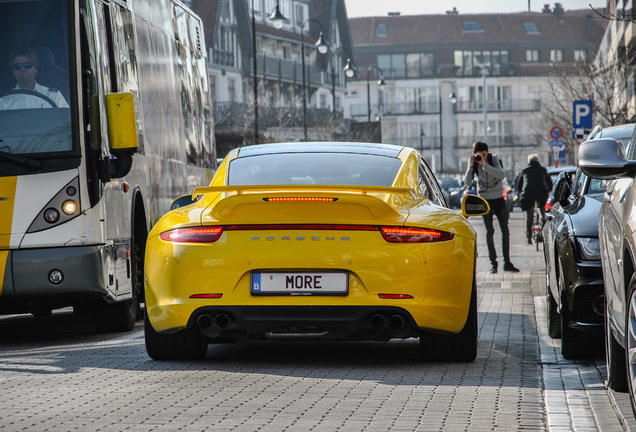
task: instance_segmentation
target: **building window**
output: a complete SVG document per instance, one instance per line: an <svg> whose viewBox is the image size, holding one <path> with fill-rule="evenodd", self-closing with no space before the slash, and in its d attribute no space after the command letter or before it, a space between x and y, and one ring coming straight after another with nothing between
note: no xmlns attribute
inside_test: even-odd
<svg viewBox="0 0 636 432"><path fill-rule="evenodd" d="M406 78L406 54L395 54L393 55L377 55L377 65L381 72L384 78Z"/></svg>
<svg viewBox="0 0 636 432"><path fill-rule="evenodd" d="M586 52L585 50L575 50L574 53L574 58L575 62L586 62L587 59Z"/></svg>
<svg viewBox="0 0 636 432"><path fill-rule="evenodd" d="M483 32L483 31L480 27L478 22L476 21L462 21L463 32Z"/></svg>
<svg viewBox="0 0 636 432"><path fill-rule="evenodd" d="M376 36L381 37L385 37L387 36L387 32L386 25L382 23L383 24L378 24L376 28Z"/></svg>
<svg viewBox="0 0 636 432"><path fill-rule="evenodd" d="M538 62L539 60L539 50L535 49L530 49L526 50L526 61L529 62Z"/></svg>
<svg viewBox="0 0 636 432"><path fill-rule="evenodd" d="M523 22L523 25L527 34L540 34L539 30L535 22Z"/></svg>
<svg viewBox="0 0 636 432"><path fill-rule="evenodd" d="M511 71L509 67L509 55L508 51L503 50L501 51L455 51L455 65L458 76L480 76L485 69L487 75L500 76L510 75Z"/></svg>
<svg viewBox="0 0 636 432"><path fill-rule="evenodd" d="M319 107L322 109L326 109L327 107L327 102L326 95L322 94L320 94L319 99Z"/></svg>
<svg viewBox="0 0 636 432"><path fill-rule="evenodd" d="M561 50L551 50L550 53L550 61L554 63L561 62L563 61L563 51Z"/></svg>
<svg viewBox="0 0 636 432"><path fill-rule="evenodd" d="M210 94L212 98L213 102L216 102L218 98L217 97L217 85L216 81L217 77L214 75L210 75Z"/></svg>
<svg viewBox="0 0 636 432"><path fill-rule="evenodd" d="M434 62L434 58L433 54L427 53L414 53L410 54L406 54L406 73L407 77L412 78L427 77L434 76L435 72Z"/></svg>
<svg viewBox="0 0 636 432"><path fill-rule="evenodd" d="M228 79L228 98L229 102L236 102L236 79Z"/></svg>
<svg viewBox="0 0 636 432"><path fill-rule="evenodd" d="M305 18L305 8L303 4L296 4L295 7L295 26L300 27Z"/></svg>

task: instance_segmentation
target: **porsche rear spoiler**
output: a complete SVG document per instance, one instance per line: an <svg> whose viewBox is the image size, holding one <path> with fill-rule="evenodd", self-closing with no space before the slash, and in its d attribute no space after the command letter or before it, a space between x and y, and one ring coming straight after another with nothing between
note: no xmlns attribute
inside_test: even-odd
<svg viewBox="0 0 636 432"><path fill-rule="evenodd" d="M403 187L321 185L249 185L239 186L197 187L193 192L193 197L203 194L226 194L212 209L203 213L202 218L212 217L220 221L232 221L232 223L254 223L271 218L282 223L297 223L309 220L327 220L332 222L381 223L403 223L408 215L408 203L418 196L412 188ZM310 198L333 198L332 203L304 201L302 207L292 200L271 205L272 198ZM386 200L379 198L379 194L389 194Z"/></svg>

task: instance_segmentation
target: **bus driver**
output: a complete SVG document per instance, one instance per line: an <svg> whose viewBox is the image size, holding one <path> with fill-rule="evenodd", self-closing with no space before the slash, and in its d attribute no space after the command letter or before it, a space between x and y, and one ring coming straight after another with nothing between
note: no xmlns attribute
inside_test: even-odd
<svg viewBox="0 0 636 432"><path fill-rule="evenodd" d="M30 49L22 49L12 53L10 57L10 67L17 83L12 91L26 90L39 93L53 101L57 107L69 108L68 104L59 90L46 87L37 83L36 80L39 64L35 51ZM12 110L38 108L49 108L53 107L46 99L38 96L26 93L15 93L9 92L0 97L0 110Z"/></svg>

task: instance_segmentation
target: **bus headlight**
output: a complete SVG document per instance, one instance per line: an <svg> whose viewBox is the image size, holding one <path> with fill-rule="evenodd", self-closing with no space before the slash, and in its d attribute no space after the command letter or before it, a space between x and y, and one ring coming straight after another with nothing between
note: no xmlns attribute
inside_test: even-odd
<svg viewBox="0 0 636 432"><path fill-rule="evenodd" d="M33 221L27 231L27 233L32 233L50 229L79 216L81 212L79 197L79 178L77 176L61 188L42 208L38 215Z"/></svg>
<svg viewBox="0 0 636 432"><path fill-rule="evenodd" d="M78 208L78 206L76 202L72 200L68 200L63 203L62 207L62 211L67 215L71 215L75 214Z"/></svg>
<svg viewBox="0 0 636 432"><path fill-rule="evenodd" d="M44 211L44 218L47 222L52 224L57 222L59 219L60 214L57 210L53 208L50 208Z"/></svg>

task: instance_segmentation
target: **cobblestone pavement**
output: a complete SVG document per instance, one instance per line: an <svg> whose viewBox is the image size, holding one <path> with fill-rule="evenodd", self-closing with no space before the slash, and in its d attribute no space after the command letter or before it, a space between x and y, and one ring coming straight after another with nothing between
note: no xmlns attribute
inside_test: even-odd
<svg viewBox="0 0 636 432"><path fill-rule="evenodd" d="M481 218L471 219L479 234L478 275L480 339L477 360L468 364L422 363L419 359L416 339L383 343L308 343L268 342L211 346L204 362L155 362L146 357L140 324L133 333L99 338L53 333L54 321L45 321L40 335L6 338L6 332L20 332L0 320L0 431L71 431L75 430L110 431L461 431L499 430L504 431L596 431L636 430L628 396L609 392L604 385L604 361L569 362L561 357L558 342L547 337L543 299L544 267L542 252L525 244L523 215L518 211L511 214L512 260L521 272L490 275Z"/></svg>

